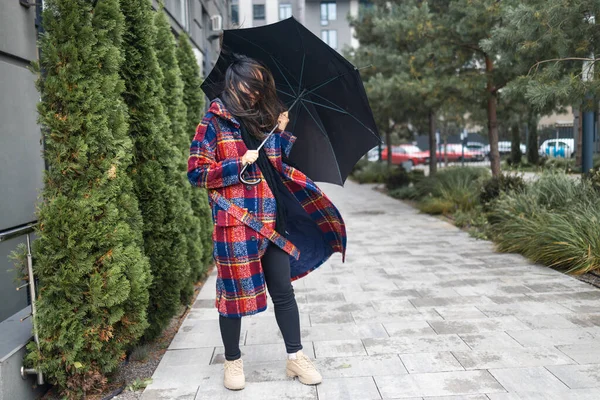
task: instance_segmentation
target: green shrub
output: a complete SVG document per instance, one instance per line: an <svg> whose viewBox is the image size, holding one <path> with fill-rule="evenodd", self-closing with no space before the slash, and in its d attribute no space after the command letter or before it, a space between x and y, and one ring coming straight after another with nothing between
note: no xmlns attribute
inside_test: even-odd
<svg viewBox="0 0 600 400"><path fill-rule="evenodd" d="M417 205L418 208L421 212L433 215L437 215L442 214L446 215L450 214L455 210L455 206L453 202L445 199L433 197L427 197L419 202Z"/></svg>
<svg viewBox="0 0 600 400"><path fill-rule="evenodd" d="M596 232L600 219L600 202L598 194L588 182L573 179L563 174L546 173L523 192L509 195L502 195L488 214L492 235L500 251L520 253L534 261L575 273L583 273L600 267L600 235Z"/></svg>
<svg viewBox="0 0 600 400"><path fill-rule="evenodd" d="M585 176L585 180L595 191L600 193L600 169L598 169L591 171L590 174Z"/></svg>
<svg viewBox="0 0 600 400"><path fill-rule="evenodd" d="M370 164L372 163L363 157L355 164L351 172L351 175L353 175L360 171L361 171Z"/></svg>
<svg viewBox="0 0 600 400"><path fill-rule="evenodd" d="M559 171L568 172L575 170L575 160L572 158L551 158L547 158L544 165L546 169Z"/></svg>
<svg viewBox="0 0 600 400"><path fill-rule="evenodd" d="M409 175L402 166L391 169L384 179L387 190L391 190L407 186L411 183L411 179Z"/></svg>
<svg viewBox="0 0 600 400"><path fill-rule="evenodd" d="M414 186L407 186L399 188L389 191L389 195L394 198L398 199L407 200L412 200L416 199L418 195L416 190Z"/></svg>
<svg viewBox="0 0 600 400"><path fill-rule="evenodd" d="M204 94L198 89L202 82L200 68L186 32L181 32L178 39L177 57L183 83L183 100L186 106L187 121L185 131L185 144L181 144L187 162L188 150L190 143L204 111ZM212 237L213 227L212 215L208 200L208 195L206 189L192 186L191 206L194 214L199 220L200 224L197 228L200 232L202 252L201 268L192 265L192 271L199 274L192 278L197 281L206 273L207 268L213 261ZM187 168L182 172L186 174Z"/></svg>
<svg viewBox="0 0 600 400"><path fill-rule="evenodd" d="M593 167L595 170L599 170L600 168L600 155L594 155L593 158Z"/></svg>
<svg viewBox="0 0 600 400"><path fill-rule="evenodd" d="M579 274L600 268L600 235L598 235L598 225L600 221L600 208L588 206L571 209L565 209L560 213L547 209L540 208L534 213L508 216L502 219L502 222L492 226L494 237L500 251L520 253L536 262L540 262L546 265ZM500 212L509 212L509 208Z"/></svg>
<svg viewBox="0 0 600 400"><path fill-rule="evenodd" d="M188 243L184 232L185 216L189 209L180 188L182 184L179 153L174 142L179 143L179 138L174 137L171 130L171 122L163 105L166 96L164 86L165 76L160 66L156 50L157 31L154 21L155 13L147 0L120 1L120 7L125 19L125 32L122 49L125 60L120 72L126 87L123 97L130 113L129 135L134 139L134 163L129 170L140 205L143 219L144 250L150 261L153 278L148 309L149 326L143 338L150 339L157 337L175 313L180 303L181 291L188 278L190 269L187 257Z"/></svg>
<svg viewBox="0 0 600 400"><path fill-rule="evenodd" d="M386 177L389 173L389 171L386 163L376 162L371 162L362 169L358 171L353 175L356 181L362 184L365 183L384 183Z"/></svg>
<svg viewBox="0 0 600 400"><path fill-rule="evenodd" d="M487 233L489 226L484 210L479 206L478 206L469 211L457 210L453 216L455 225L460 228L466 228L472 236L483 239L487 239L488 235Z"/></svg>
<svg viewBox="0 0 600 400"><path fill-rule="evenodd" d="M421 169L413 169L408 173L410 181L410 182L414 184L426 178L425 175L425 171Z"/></svg>
<svg viewBox="0 0 600 400"><path fill-rule="evenodd" d="M456 209L460 209L467 211L471 209L477 204L478 200L479 187L483 178L489 177L489 172L486 168L462 167L454 167L441 170L436 175L418 181L415 185L415 189L419 198L425 198L429 196L443 199L452 203Z"/></svg>
<svg viewBox="0 0 600 400"><path fill-rule="evenodd" d="M501 174L500 176L491 178L484 182L479 195L479 200L482 205L487 205L494 200L499 197L501 193L510 193L514 191L520 191L525 190L526 184L522 177L523 176L515 175Z"/></svg>
<svg viewBox="0 0 600 400"><path fill-rule="evenodd" d="M550 209L559 210L568 207L572 207L582 203L588 204L593 203L597 203L598 197L592 187L584 182L571 176L561 173L546 172L536 181L530 187L530 191L535 197L535 202Z"/></svg>
<svg viewBox="0 0 600 400"><path fill-rule="evenodd" d="M436 197L441 197L444 190L447 191L457 187L469 187L475 189L474 192L477 192L477 186L482 178L489 178L489 172L486 168L470 167L450 167L437 172L434 176L428 177L419 181L415 185L416 189L421 197L429 195Z"/></svg>
<svg viewBox="0 0 600 400"><path fill-rule="evenodd" d="M82 399L103 388L106 382L106 375L116 369L128 350L140 337L147 326L148 287L151 279L148 261L143 252L142 219L128 169L132 162L133 145L128 133L127 111L122 99L125 86L119 75L123 60L120 45L126 32L118 0L99 1L95 7L88 0L45 0L42 20L44 31L39 43L41 54L39 65L45 72L36 82L42 101L37 105L45 146L43 155L48 167L44 172L44 182L40 205L36 212L39 222L32 251L36 256L34 267L39 289L35 322L41 349L31 340L25 363L43 371L46 381L57 386L63 398Z"/></svg>

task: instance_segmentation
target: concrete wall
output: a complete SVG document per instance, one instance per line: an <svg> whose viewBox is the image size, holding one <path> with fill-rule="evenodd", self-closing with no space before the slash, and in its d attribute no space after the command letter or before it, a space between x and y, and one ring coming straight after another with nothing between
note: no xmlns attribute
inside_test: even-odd
<svg viewBox="0 0 600 400"><path fill-rule="evenodd" d="M218 45L219 41L218 36L220 32L211 30L211 17L215 15L221 15L224 29L230 28L230 11L229 0L170 0L165 0L165 10L170 19L174 34L177 35L183 31L187 31L198 58L200 60L201 72L204 76L208 75L217 59L220 50ZM156 9L158 4L157 0L152 0ZM182 13L182 8L186 9L187 13ZM185 5L187 1L187 8Z"/></svg>

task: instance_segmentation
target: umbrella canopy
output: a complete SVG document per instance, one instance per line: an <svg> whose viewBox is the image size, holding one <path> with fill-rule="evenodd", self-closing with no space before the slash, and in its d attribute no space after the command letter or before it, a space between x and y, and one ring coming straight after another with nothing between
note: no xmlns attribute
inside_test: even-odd
<svg viewBox="0 0 600 400"><path fill-rule="evenodd" d="M270 25L253 28L229 30L224 30L221 53L215 66L202 85L202 89L211 100L219 96L223 90L225 73L236 54L242 54L261 62L269 68L275 79L278 96L290 108L290 121L287 127L297 138L289 158L292 163L314 181L327 182L342 185L361 156L381 142L358 69L292 17Z"/></svg>

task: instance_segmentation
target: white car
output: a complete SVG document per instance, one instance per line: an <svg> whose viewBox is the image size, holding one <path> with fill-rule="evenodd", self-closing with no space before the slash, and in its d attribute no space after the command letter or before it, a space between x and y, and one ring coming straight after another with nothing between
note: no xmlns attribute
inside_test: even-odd
<svg viewBox="0 0 600 400"><path fill-rule="evenodd" d="M544 141L540 147L539 152L541 156L551 157L566 158L570 158L574 156L574 139L570 138L561 138L557 139L551 139Z"/></svg>
<svg viewBox="0 0 600 400"><path fill-rule="evenodd" d="M502 157L502 155L507 155L511 153L512 143L509 141L499 141L498 143L498 147L499 153ZM490 150L490 145L486 145L484 151L486 156L489 160ZM524 144L520 144L520 149L522 153L522 154L526 154L526 147Z"/></svg>

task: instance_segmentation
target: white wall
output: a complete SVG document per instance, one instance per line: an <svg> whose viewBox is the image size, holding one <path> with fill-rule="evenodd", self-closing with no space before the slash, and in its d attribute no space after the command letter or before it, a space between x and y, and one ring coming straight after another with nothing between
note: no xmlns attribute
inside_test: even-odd
<svg viewBox="0 0 600 400"><path fill-rule="evenodd" d="M357 0L350 0L350 15L354 18L358 17L359 11L359 1ZM354 48L358 48L359 44L359 43L355 36L355 30L352 26L351 31L351 41L350 45Z"/></svg>
<svg viewBox="0 0 600 400"><path fill-rule="evenodd" d="M252 6L253 4L252 0L239 0L239 18L240 28L249 28L253 26L253 13L252 15L253 10Z"/></svg>
<svg viewBox="0 0 600 400"><path fill-rule="evenodd" d="M279 21L279 1L277 0L266 0L265 5L266 20L266 24L269 24L274 23Z"/></svg>

